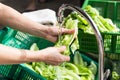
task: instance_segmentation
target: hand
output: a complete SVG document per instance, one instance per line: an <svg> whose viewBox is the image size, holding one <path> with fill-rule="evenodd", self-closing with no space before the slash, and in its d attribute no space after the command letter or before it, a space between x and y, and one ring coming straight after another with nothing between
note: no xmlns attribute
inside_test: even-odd
<svg viewBox="0 0 120 80"><path fill-rule="evenodd" d="M40 60L48 64L57 65L61 64L63 62L71 60L70 59L70 57L68 56L62 55L61 52L62 52L67 48L64 46L60 47L57 48L55 47L50 47L39 51L38 50L36 54L39 54L37 57L39 61L39 57L40 55L42 59Z"/></svg>
<svg viewBox="0 0 120 80"><path fill-rule="evenodd" d="M60 34L73 34L74 32L74 30L72 30L64 28L59 29L59 27L50 27L47 32L46 39L50 41L55 42L57 41L59 33Z"/></svg>

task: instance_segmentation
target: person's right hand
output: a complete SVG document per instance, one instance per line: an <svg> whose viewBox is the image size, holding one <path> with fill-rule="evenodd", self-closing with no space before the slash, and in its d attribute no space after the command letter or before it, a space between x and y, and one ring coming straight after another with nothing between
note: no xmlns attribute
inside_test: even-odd
<svg viewBox="0 0 120 80"><path fill-rule="evenodd" d="M49 47L45 49L38 51L37 50L35 54L37 54L37 58L38 62L39 60L44 62L48 64L57 65L58 65L66 61L70 61L70 58L71 57L60 54L64 51L65 51L66 47L64 46L60 46L62 47Z"/></svg>

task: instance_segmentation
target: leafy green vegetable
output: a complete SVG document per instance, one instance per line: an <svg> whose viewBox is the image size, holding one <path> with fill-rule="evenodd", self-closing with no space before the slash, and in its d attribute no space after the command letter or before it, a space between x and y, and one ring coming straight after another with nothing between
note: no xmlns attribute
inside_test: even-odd
<svg viewBox="0 0 120 80"><path fill-rule="evenodd" d="M108 18L104 18L100 15L98 10L89 5L85 7L84 10L84 11L88 13L89 15L93 20L96 24L100 32L114 32L112 33L119 32L120 31L118 27L114 24L113 24L112 20ZM78 20L78 28L81 29L86 33L94 34L93 30L89 23L88 24L87 20L85 20L82 16L75 12L73 12L70 14L69 15L67 18L68 19L73 18L71 19Z"/></svg>
<svg viewBox="0 0 120 80"><path fill-rule="evenodd" d="M65 62L64 65L64 67L68 69L68 70L72 70L74 73L79 74L79 72L78 67L71 63Z"/></svg>
<svg viewBox="0 0 120 80"><path fill-rule="evenodd" d="M66 50L66 51L62 53L65 55L70 55L70 54L69 50L70 52L69 47L72 42L77 36L78 32L78 27L77 29L78 25L78 20L74 20L71 18L67 19L67 20L64 26L66 27L64 28L71 29L75 29L75 33L72 35L62 35L60 40L55 44L55 46L59 46L57 47L64 45L65 45L67 49Z"/></svg>
<svg viewBox="0 0 120 80"><path fill-rule="evenodd" d="M80 51L75 51L74 55L73 62L75 65L80 65L84 66L84 62L80 53L78 52Z"/></svg>
<svg viewBox="0 0 120 80"><path fill-rule="evenodd" d="M97 67L93 61L91 61L91 63L88 67L92 72L94 75L97 73Z"/></svg>
<svg viewBox="0 0 120 80"><path fill-rule="evenodd" d="M113 71L112 74L112 80L119 80L120 78L119 74L117 72Z"/></svg>
<svg viewBox="0 0 120 80"><path fill-rule="evenodd" d="M65 62L58 66L49 65L44 63L45 62L32 62L32 64L25 63L26 66L35 72L41 75L47 79L48 80L94 80L95 76L91 70L90 68L89 70L89 66L87 67L86 65L82 65L84 62L79 52L77 52L76 57L79 57L76 59L76 63L78 64L76 64L69 62ZM36 50L37 46L37 44L35 43L30 47L33 47L29 49ZM80 64L79 62L80 59Z"/></svg>
<svg viewBox="0 0 120 80"><path fill-rule="evenodd" d="M39 49L36 43L33 43L31 47L30 46L30 50L34 51L39 50Z"/></svg>

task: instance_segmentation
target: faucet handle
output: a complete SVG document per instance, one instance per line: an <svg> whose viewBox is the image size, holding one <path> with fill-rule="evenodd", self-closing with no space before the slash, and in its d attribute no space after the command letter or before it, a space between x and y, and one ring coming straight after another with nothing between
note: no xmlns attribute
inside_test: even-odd
<svg viewBox="0 0 120 80"><path fill-rule="evenodd" d="M108 76L109 78L110 73L110 69L107 69L104 74L104 80L107 80Z"/></svg>

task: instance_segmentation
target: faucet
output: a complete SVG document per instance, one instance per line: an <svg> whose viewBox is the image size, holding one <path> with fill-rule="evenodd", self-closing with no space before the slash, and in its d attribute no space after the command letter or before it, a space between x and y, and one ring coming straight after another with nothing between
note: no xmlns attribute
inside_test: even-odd
<svg viewBox="0 0 120 80"><path fill-rule="evenodd" d="M107 69L104 74L104 51L103 40L101 35L96 24L95 23L92 19L85 11L78 7L70 4L62 4L59 9L58 12L58 23L62 23L63 21L64 15L64 11L67 9L74 11L75 11L82 16L88 21L92 28L95 34L95 36L97 40L98 47L99 53L99 58L98 63L99 61L98 72L98 76L99 80L107 80L108 76L110 72L110 71L111 70Z"/></svg>

